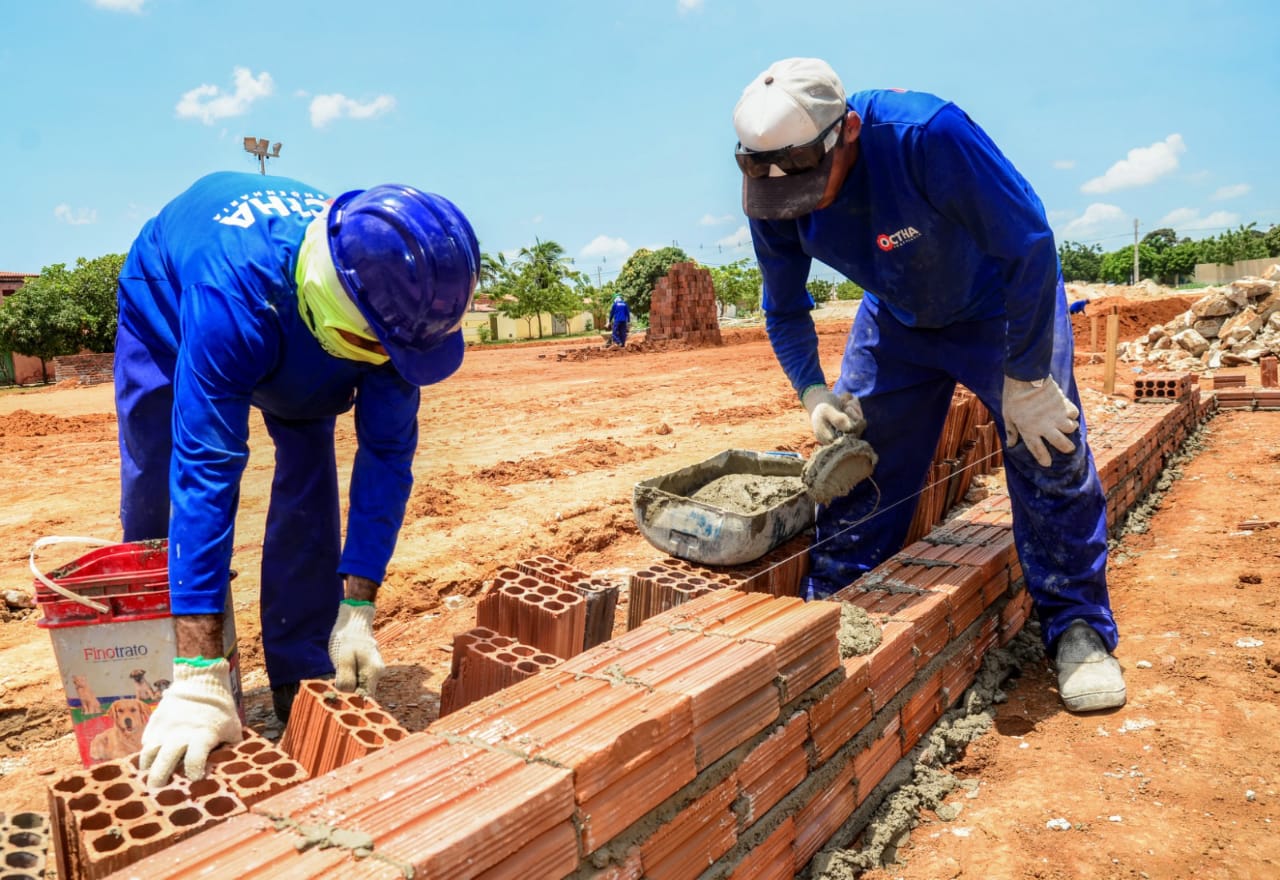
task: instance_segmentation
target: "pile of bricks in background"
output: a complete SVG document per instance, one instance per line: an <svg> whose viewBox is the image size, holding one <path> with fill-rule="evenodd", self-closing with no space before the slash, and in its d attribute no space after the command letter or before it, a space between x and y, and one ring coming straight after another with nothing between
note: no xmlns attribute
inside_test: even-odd
<svg viewBox="0 0 1280 880"><path fill-rule="evenodd" d="M942 520L954 504L965 497L974 475L989 473L1002 465L1001 446L996 426L990 412L975 395L963 388L956 388L952 401L907 534L906 544L917 540Z"/></svg>
<svg viewBox="0 0 1280 880"><path fill-rule="evenodd" d="M50 825L48 816L38 812L22 812L11 814L0 813L0 876L7 880L40 880L52 874L47 871L50 842Z"/></svg>
<svg viewBox="0 0 1280 880"><path fill-rule="evenodd" d="M1280 408L1280 388L1278 388L1276 358L1266 357L1261 360L1261 387L1255 388L1246 386L1246 376L1242 373L1216 373L1212 379L1212 386L1219 408L1226 409L1269 410Z"/></svg>
<svg viewBox="0 0 1280 880"><path fill-rule="evenodd" d="M520 643L516 638L501 635L488 627L478 627L454 635L450 676L442 683L439 715L444 716L468 704L559 664L563 659Z"/></svg>
<svg viewBox="0 0 1280 880"><path fill-rule="evenodd" d="M308 777L317 776L362 757L407 736L407 732L373 699L358 693L337 692L332 681L318 680L304 680L300 685L279 747L301 766Z"/></svg>
<svg viewBox="0 0 1280 880"><path fill-rule="evenodd" d="M652 293L646 342L677 341L696 346L721 344L717 304L714 285L710 271L691 262L673 264L666 276L658 281Z"/></svg>
<svg viewBox="0 0 1280 880"><path fill-rule="evenodd" d="M491 585L477 603L477 628L455 635L450 675L442 685L440 715L447 714L502 688L507 687L611 637L619 588L605 579L595 578L551 556L538 555L499 569Z"/></svg>
<svg viewBox="0 0 1280 880"><path fill-rule="evenodd" d="M666 557L632 574L629 583L627 630L634 629L647 619L715 589L730 588L744 592L763 593L775 596L799 596L809 565L808 550L812 540L812 532L804 532L775 548L756 561L736 566L703 566L673 557Z"/></svg>
<svg viewBox="0 0 1280 880"><path fill-rule="evenodd" d="M1012 544L1012 519L1008 496L993 496L966 510L843 590L840 599L866 609L881 629L881 644L868 655L840 659L837 640L841 604L718 589L653 618L628 633L451 714L380 751L254 805L249 812L136 864L136 877L255 876L273 870L292 877L361 877L540 878L691 880L701 877L794 877L822 847L854 844L883 800L906 777L923 734L968 687L988 650L1013 638L1032 609ZM1212 395L1123 410L1113 431L1102 425L1097 457L1119 517L1127 486L1174 449L1212 406Z"/></svg>
<svg viewBox="0 0 1280 880"><path fill-rule="evenodd" d="M246 812L246 807L307 779L305 770L269 741L245 727L241 744L222 746L209 755L206 778L192 782L177 774L165 788L149 791L135 755L69 773L51 785L49 792L52 833L60 880L91 880L110 874L230 816Z"/></svg>

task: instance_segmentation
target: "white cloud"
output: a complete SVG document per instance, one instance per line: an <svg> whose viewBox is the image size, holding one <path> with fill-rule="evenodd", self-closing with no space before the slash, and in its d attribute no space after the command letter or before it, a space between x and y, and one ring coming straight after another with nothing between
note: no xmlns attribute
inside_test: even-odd
<svg viewBox="0 0 1280 880"><path fill-rule="evenodd" d="M61 222L75 226L95 223L97 219L96 210L86 208L74 209L65 202L56 206L54 210L54 216Z"/></svg>
<svg viewBox="0 0 1280 880"><path fill-rule="evenodd" d="M273 94L274 84L270 74L265 71L256 77L248 68L237 67L233 69L234 94L223 94L217 85L203 84L183 94L175 109L179 118L195 118L209 126L219 119L244 115L254 101Z"/></svg>
<svg viewBox="0 0 1280 880"><path fill-rule="evenodd" d="M1062 231L1064 237L1072 237L1085 236L1098 231L1102 227L1128 219L1126 213L1118 206L1102 203L1092 203L1086 209L1083 215L1068 222Z"/></svg>
<svg viewBox="0 0 1280 880"><path fill-rule="evenodd" d="M1076 160L1064 159L1062 160L1057 160L1052 163L1055 169L1064 170L1068 170L1073 169L1076 165Z"/></svg>
<svg viewBox="0 0 1280 880"><path fill-rule="evenodd" d="M146 0L92 0L93 5L98 8L115 12L119 12L140 13Z"/></svg>
<svg viewBox="0 0 1280 880"><path fill-rule="evenodd" d="M1170 212L1158 221L1158 227L1170 227L1182 234L1193 231L1214 231L1236 225L1241 218L1238 214L1227 211L1216 211L1202 217L1198 210L1190 208L1179 208Z"/></svg>
<svg viewBox="0 0 1280 880"><path fill-rule="evenodd" d="M702 10L704 0L677 0L677 6L678 12L682 15L693 12Z"/></svg>
<svg viewBox="0 0 1280 880"><path fill-rule="evenodd" d="M586 258L616 256L622 256L630 253L632 249L622 237L610 237L602 234L597 236L579 251L579 256Z"/></svg>
<svg viewBox="0 0 1280 880"><path fill-rule="evenodd" d="M1220 187L1211 197L1214 200L1226 200L1239 197L1245 195L1251 191L1251 186L1244 183Z"/></svg>
<svg viewBox="0 0 1280 880"><path fill-rule="evenodd" d="M707 212L699 221L699 225L704 226L714 226L732 223L735 219L733 215L714 216Z"/></svg>
<svg viewBox="0 0 1280 880"><path fill-rule="evenodd" d="M532 224L541 224L544 218L542 214L536 214L531 219Z"/></svg>
<svg viewBox="0 0 1280 880"><path fill-rule="evenodd" d="M1178 157L1187 150L1180 134L1174 133L1162 141L1149 146L1130 149L1126 158L1115 163L1101 176L1088 181L1080 188L1084 193L1104 193L1125 188L1146 185L1175 170L1179 163Z"/></svg>
<svg viewBox="0 0 1280 880"><path fill-rule="evenodd" d="M396 105L395 99L388 95L380 95L371 101L362 103L338 93L324 95L317 95L311 100L310 111L311 122L314 128L321 128L342 117L354 119L368 119L382 115L394 109Z"/></svg>
<svg viewBox="0 0 1280 880"><path fill-rule="evenodd" d="M741 248L751 243L751 237L749 229L746 225L742 225L731 235L717 240L716 244L722 247L733 248Z"/></svg>

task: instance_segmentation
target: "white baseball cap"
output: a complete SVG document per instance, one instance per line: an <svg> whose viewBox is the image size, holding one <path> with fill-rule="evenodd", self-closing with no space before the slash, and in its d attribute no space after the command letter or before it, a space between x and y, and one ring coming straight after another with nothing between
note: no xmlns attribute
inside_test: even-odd
<svg viewBox="0 0 1280 880"><path fill-rule="evenodd" d="M743 188L743 210L750 218L793 218L812 211L823 195L834 158L832 148L838 140L838 123L847 113L845 93L838 77L826 62L813 58L790 58L773 63L745 88L734 110L734 124L738 138L739 165L752 153L772 152L810 145L809 158L818 156L815 142L820 139L824 152L816 166L805 170L784 169L777 164L770 165L767 176L752 176L744 171Z"/></svg>

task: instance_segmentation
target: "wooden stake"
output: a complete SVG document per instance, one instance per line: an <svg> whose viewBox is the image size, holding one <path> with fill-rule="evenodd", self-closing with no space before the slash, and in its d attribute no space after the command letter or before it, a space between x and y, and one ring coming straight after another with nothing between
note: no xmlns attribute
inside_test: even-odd
<svg viewBox="0 0 1280 880"><path fill-rule="evenodd" d="M1099 316L1095 314L1090 316L1091 335L1090 352L1094 353L1098 352L1098 338Z"/></svg>
<svg viewBox="0 0 1280 880"><path fill-rule="evenodd" d="M1112 306L1111 311L1107 317L1105 363L1104 374L1104 394L1111 395L1115 394L1116 366L1119 322L1118 311L1118 306Z"/></svg>

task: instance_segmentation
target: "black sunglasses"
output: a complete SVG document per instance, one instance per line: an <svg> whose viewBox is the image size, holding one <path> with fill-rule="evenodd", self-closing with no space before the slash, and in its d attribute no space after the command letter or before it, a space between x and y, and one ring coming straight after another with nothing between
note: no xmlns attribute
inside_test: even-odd
<svg viewBox="0 0 1280 880"><path fill-rule="evenodd" d="M820 164L828 151L824 146L824 142L830 133L844 122L845 115L843 113L814 139L807 143L765 151L752 151L747 149L739 142L735 150L735 158L740 169L748 178L759 178L769 176L771 168L774 164L787 175L811 171Z"/></svg>

